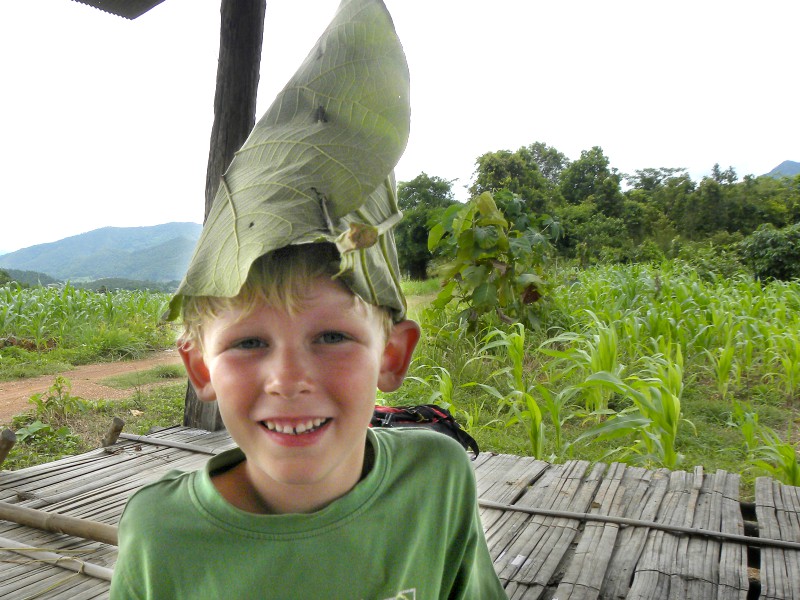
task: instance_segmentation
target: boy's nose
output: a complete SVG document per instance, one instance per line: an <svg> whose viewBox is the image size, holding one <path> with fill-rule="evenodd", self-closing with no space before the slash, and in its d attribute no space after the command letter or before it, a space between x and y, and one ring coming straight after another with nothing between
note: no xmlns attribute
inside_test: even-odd
<svg viewBox="0 0 800 600"><path fill-rule="evenodd" d="M303 351L277 348L272 352L265 370L264 390L268 395L289 398L311 391L313 386L311 372L307 357L303 356Z"/></svg>

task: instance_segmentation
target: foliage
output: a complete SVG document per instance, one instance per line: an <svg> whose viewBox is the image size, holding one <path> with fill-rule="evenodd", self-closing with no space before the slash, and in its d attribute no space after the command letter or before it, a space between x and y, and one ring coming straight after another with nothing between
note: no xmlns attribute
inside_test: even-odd
<svg viewBox="0 0 800 600"><path fill-rule="evenodd" d="M677 452L676 445L679 426L682 420L681 401L683 390L683 358L680 346L666 343L665 353L659 353L643 358L643 375L631 375L623 381L613 373L603 372L590 375L582 385L590 389L597 387L610 389L632 403L630 407L620 411L606 421L579 437L576 442L591 437L601 439L634 438L632 445L621 449L624 456L632 455L649 467L658 466L674 469L682 462L683 456Z"/></svg>
<svg viewBox="0 0 800 600"><path fill-rule="evenodd" d="M712 471L719 468L742 473L744 494L752 490L755 472L742 470L748 459L744 437L730 426L734 401L751 401L762 423L775 429L800 418L796 402L794 344L800 324L800 282L759 283L741 272L730 277L702 276L681 260L645 265L604 265L559 274L541 317L541 328L525 330L522 344L519 326L498 321L473 332L457 318L461 311L451 306L422 312L424 336L411 371L412 378L427 379L427 385L413 379L385 400L413 404L445 389L459 419L487 451L535 454L553 460L574 457L590 460L618 460L650 466L667 465L688 468L699 464ZM767 462L777 467L777 453Z"/></svg>
<svg viewBox="0 0 800 600"><path fill-rule="evenodd" d="M395 236L401 273L407 274L411 279L422 280L428 277L428 265L434 256L428 248L427 242L430 224L436 221L444 209L456 203L452 190L452 182L434 176L430 176L423 172L411 181L398 183L398 204L403 213L403 218L395 228Z"/></svg>
<svg viewBox="0 0 800 600"><path fill-rule="evenodd" d="M602 148L596 146L587 151L582 151L579 159L574 161L565 168L559 179L561 193L567 204L577 204L596 199L596 203L607 216L616 216L612 207L616 202L622 202L619 193L619 177L609 168L609 160L603 153Z"/></svg>
<svg viewBox="0 0 800 600"><path fill-rule="evenodd" d="M791 443L782 440L780 436L771 428L759 422L759 415L750 407L738 402L734 404L732 425L740 429L745 441L748 459L754 467L763 471L787 485L800 486L800 464L797 451Z"/></svg>
<svg viewBox="0 0 800 600"><path fill-rule="evenodd" d="M145 372L135 371L112 377L103 380L102 383L107 386L122 389L135 388L156 383L162 383L166 380L187 379L186 370L182 364L174 365L159 365Z"/></svg>
<svg viewBox="0 0 800 600"><path fill-rule="evenodd" d="M565 156L553 148L538 142L527 147L522 147L514 152L503 150L482 154L476 161L476 179L470 189L472 196L478 196L485 192L493 193L499 190L505 189L521 198L527 211L536 214L549 213L560 201L557 186L558 178L568 162Z"/></svg>
<svg viewBox="0 0 800 600"><path fill-rule="evenodd" d="M62 425L67 422L69 417L75 414L86 410L87 406L86 402L71 394L71 383L62 376L57 376L54 382L46 392L33 395L29 401L34 407L34 417L50 424Z"/></svg>
<svg viewBox="0 0 800 600"><path fill-rule="evenodd" d="M740 245L740 250L745 261L750 267L754 276L759 279L769 280L770 279L787 280L800 278L800 223L782 229L778 229L768 224L760 225L758 229L742 241Z"/></svg>
<svg viewBox="0 0 800 600"><path fill-rule="evenodd" d="M483 339L483 344L475 360L489 360L504 365L492 372L490 378L496 385L474 382L464 385L477 386L499 401L501 409L509 407L506 427L521 426L527 437L528 451L532 457L545 458L546 429L545 416L549 418L553 431L553 443L554 451L551 458L561 454L564 448L563 437L563 426L568 417L563 411L574 394L573 388L554 392L544 384L536 382L530 371L528 349L526 345L526 328L519 322L510 331L494 328Z"/></svg>
<svg viewBox="0 0 800 600"><path fill-rule="evenodd" d="M68 425L56 428L40 421L35 421L16 430L17 443L12 449L2 467L13 470L60 459L89 449L77 435L73 434Z"/></svg>
<svg viewBox="0 0 800 600"><path fill-rule="evenodd" d="M442 308L455 299L465 307L459 316L474 328L484 315L495 314L504 322L521 322L530 327L536 327L539 300L547 293L543 275L545 259L551 247L546 238L533 227L535 223L527 216L514 222L508 221L491 194L485 192L465 205L455 205L447 209L442 220L431 229L429 243L431 249L441 248L449 261L440 267L439 274L445 283L434 304L438 308ZM509 206L514 204L514 196L507 193L497 195Z"/></svg>
<svg viewBox="0 0 800 600"><path fill-rule="evenodd" d="M186 384L158 386L145 392L134 386L129 397L121 400L107 401L88 401L78 398L74 400L82 404L82 409L77 411L67 410L62 424L58 425L43 418L34 410L14 417L12 424L16 431L18 443L14 446L3 465L4 469L16 470L98 448L114 416L125 420L125 431L137 434L147 434L152 428L176 425L182 423ZM158 377L159 371L144 373L143 379L148 380ZM69 388L69 381L64 381L63 388Z"/></svg>
<svg viewBox="0 0 800 600"><path fill-rule="evenodd" d="M555 244L566 257L579 259L580 264L584 267L601 262L620 262L623 255L632 250L633 244L622 219L608 216L599 212L593 203L589 202L583 204L566 206L557 212L565 233Z"/></svg>
<svg viewBox="0 0 800 600"><path fill-rule="evenodd" d="M719 277L725 277L729 278L739 276L746 272L744 265L740 262L737 245L741 238L739 235L722 237L715 236L706 241L694 242L683 240L679 238L673 239L668 254L686 264L687 268L691 269L701 278L710 282Z"/></svg>

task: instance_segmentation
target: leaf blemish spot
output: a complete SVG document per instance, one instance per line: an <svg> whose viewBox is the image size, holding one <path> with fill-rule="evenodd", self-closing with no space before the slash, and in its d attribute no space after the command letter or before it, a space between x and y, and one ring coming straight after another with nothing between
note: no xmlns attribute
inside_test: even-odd
<svg viewBox="0 0 800 600"><path fill-rule="evenodd" d="M254 226L254 222L250 222L249 224L249 228L255 227Z"/></svg>

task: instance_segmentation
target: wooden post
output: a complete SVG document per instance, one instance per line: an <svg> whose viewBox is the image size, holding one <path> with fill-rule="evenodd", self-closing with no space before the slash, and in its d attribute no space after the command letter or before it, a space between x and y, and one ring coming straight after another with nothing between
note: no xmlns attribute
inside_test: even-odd
<svg viewBox="0 0 800 600"><path fill-rule="evenodd" d="M101 442L102 447L108 447L115 444L125 424L124 420L118 417L114 417L111 426L104 437Z"/></svg>
<svg viewBox="0 0 800 600"><path fill-rule="evenodd" d="M2 465L16 442L16 435L11 429L4 429L0 435L0 466Z"/></svg>
<svg viewBox="0 0 800 600"><path fill-rule="evenodd" d="M212 129L205 192L205 217L208 217L222 175L254 126L266 6L266 0L222 0L221 7L220 44L214 108L215 115ZM204 403L198 399L190 383L186 392L183 425L213 431L224 428L216 403Z"/></svg>

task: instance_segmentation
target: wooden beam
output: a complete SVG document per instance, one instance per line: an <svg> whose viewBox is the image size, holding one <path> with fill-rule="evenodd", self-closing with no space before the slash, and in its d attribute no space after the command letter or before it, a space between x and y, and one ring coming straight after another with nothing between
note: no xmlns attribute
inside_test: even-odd
<svg viewBox="0 0 800 600"><path fill-rule="evenodd" d="M16 435L11 429L4 429L0 435L0 466L2 465L16 442Z"/></svg>

